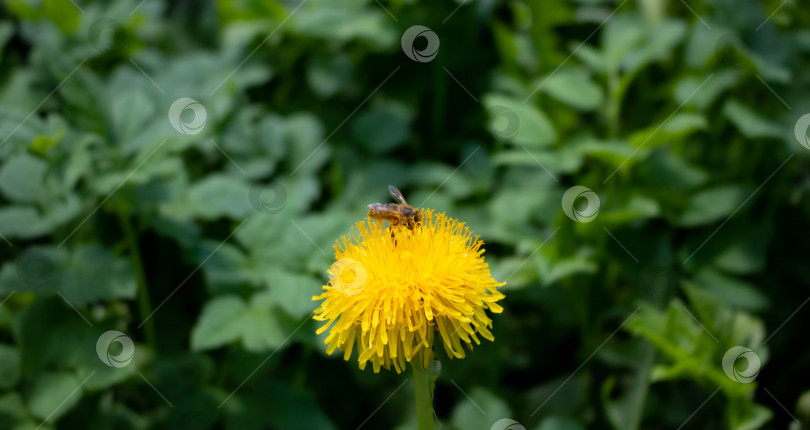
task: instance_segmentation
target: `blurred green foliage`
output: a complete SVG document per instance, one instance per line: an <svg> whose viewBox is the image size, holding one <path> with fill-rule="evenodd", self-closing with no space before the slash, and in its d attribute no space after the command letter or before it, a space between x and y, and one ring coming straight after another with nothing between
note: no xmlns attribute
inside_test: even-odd
<svg viewBox="0 0 810 430"><path fill-rule="evenodd" d="M462 220L487 242L487 257L496 279L507 281L504 313L494 318L495 343L484 344L462 361L444 359L433 406L444 428L485 430L504 417L539 430L674 428L786 428L793 416L808 418L807 400L810 354L805 345L810 250L803 234L809 215L808 149L797 141L793 126L809 108L810 14L798 2L537 0L450 2L344 0L122 1L4 0L0 25L0 259L0 429L112 429L415 428L412 394L405 375L363 373L338 355L327 357L310 316L331 260L331 244L365 214L366 203L387 201L386 184L399 186L412 204L434 208ZM414 62L403 53L401 35L414 24L429 27L441 41L436 58ZM136 342L132 363L108 367L93 345L108 330L120 330ZM722 366L725 353L735 345L752 349L763 365L755 383L737 383ZM578 184L598 195L599 211L591 222L576 222L560 207L565 191ZM107 353L117 356L124 345L114 342Z"/></svg>

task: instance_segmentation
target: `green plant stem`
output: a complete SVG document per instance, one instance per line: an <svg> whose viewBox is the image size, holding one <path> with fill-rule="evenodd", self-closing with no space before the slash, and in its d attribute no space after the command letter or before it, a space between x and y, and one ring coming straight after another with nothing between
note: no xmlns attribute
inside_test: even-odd
<svg viewBox="0 0 810 430"><path fill-rule="evenodd" d="M151 319L147 320L151 313L151 303L147 286L137 238L128 215L119 212L119 218L125 233L126 239L128 244L131 263L136 277L139 311L141 319L146 321L144 326L146 341L153 349L156 349L156 337L155 328Z"/></svg>
<svg viewBox="0 0 810 430"><path fill-rule="evenodd" d="M621 94L618 75L615 73L611 73L608 77L608 96L606 109L607 125L607 135L608 139L617 139L619 132L619 120L621 105Z"/></svg>
<svg viewBox="0 0 810 430"><path fill-rule="evenodd" d="M433 391L430 376L420 368L418 362L416 365L412 364L414 380L415 399L416 405L418 428L420 430L434 430L432 401Z"/></svg>

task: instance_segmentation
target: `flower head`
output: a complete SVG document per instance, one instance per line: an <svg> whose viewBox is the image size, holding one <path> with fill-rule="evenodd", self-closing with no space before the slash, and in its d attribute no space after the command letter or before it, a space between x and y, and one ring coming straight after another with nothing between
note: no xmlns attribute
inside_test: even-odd
<svg viewBox="0 0 810 430"><path fill-rule="evenodd" d="M464 358L464 346L472 349L473 343L480 344L479 336L492 341L492 322L485 310L499 313L503 310L496 302L504 297L496 288L505 284L493 279L484 260L482 243L463 223L430 210L424 210L424 221L411 230L403 227L386 229L381 222L368 219L358 222L350 235L342 237L335 247L337 260L329 270L330 279L322 294L312 300L324 300L315 312L314 319L328 322L316 332L330 331L325 341L329 355L339 348L347 361L357 343L359 367L363 369L370 360L375 372L392 365L400 373L408 361L425 369L432 360L434 335L437 331L449 358Z"/></svg>

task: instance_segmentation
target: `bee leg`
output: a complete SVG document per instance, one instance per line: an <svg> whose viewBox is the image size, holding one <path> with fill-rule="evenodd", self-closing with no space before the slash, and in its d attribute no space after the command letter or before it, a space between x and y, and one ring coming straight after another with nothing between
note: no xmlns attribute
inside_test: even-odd
<svg viewBox="0 0 810 430"><path fill-rule="evenodd" d="M391 221L389 221L389 227L390 235L396 246L396 241L395 236L394 229L396 225L395 222Z"/></svg>

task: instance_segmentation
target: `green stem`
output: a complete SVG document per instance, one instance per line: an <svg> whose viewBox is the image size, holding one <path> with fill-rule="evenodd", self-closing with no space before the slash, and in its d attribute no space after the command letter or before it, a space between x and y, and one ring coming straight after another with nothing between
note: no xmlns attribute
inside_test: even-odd
<svg viewBox="0 0 810 430"><path fill-rule="evenodd" d="M146 320L151 314L151 303L147 287L145 275L141 258L139 245L130 220L128 216L122 212L119 212L119 218L124 231L129 248L130 259L136 278L140 318L146 321L145 326L145 332L146 342L154 349L156 349L156 336L154 324L152 319Z"/></svg>
<svg viewBox="0 0 810 430"><path fill-rule="evenodd" d="M617 139L619 132L619 119L621 106L619 78L616 73L610 73L608 77L608 95L606 111L607 121L607 137L610 139Z"/></svg>
<svg viewBox="0 0 810 430"><path fill-rule="evenodd" d="M419 363L411 365L413 371L415 396L418 427L419 430L433 430L434 426L432 402L433 391L432 382L429 374L421 369Z"/></svg>

